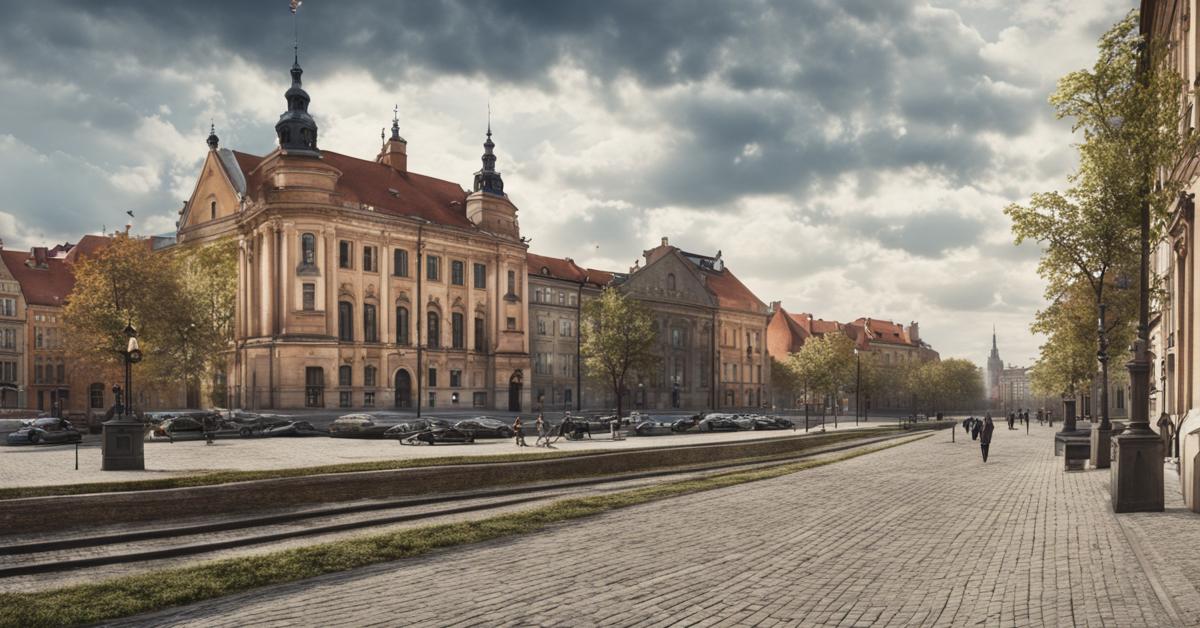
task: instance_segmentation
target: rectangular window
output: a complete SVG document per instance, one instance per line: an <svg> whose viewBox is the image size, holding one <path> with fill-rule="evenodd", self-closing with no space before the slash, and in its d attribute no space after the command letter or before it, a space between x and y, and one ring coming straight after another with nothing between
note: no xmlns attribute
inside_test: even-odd
<svg viewBox="0 0 1200 628"><path fill-rule="evenodd" d="M473 267L474 275L474 288L479 289L486 289L486 266L483 264L475 263Z"/></svg>
<svg viewBox="0 0 1200 628"><path fill-rule="evenodd" d="M339 243L339 268L352 268L352 246L351 242L342 239Z"/></svg>
<svg viewBox="0 0 1200 628"><path fill-rule="evenodd" d="M367 342L378 342L378 334L376 308L374 304L364 304L363 312L364 314L364 340Z"/></svg>
<svg viewBox="0 0 1200 628"><path fill-rule="evenodd" d="M472 406L478 408L482 408L486 407L487 403L487 397L486 392L474 392L473 395Z"/></svg>
<svg viewBox="0 0 1200 628"><path fill-rule="evenodd" d="M474 320L474 347L475 351L485 351L484 319L477 316Z"/></svg>
<svg viewBox="0 0 1200 628"><path fill-rule="evenodd" d="M409 277L408 260L408 252L403 249L395 249L393 259L393 275L400 277Z"/></svg>
<svg viewBox="0 0 1200 628"><path fill-rule="evenodd" d="M465 349L465 326L464 315L455 311L452 315L452 348L457 349Z"/></svg>
<svg viewBox="0 0 1200 628"><path fill-rule="evenodd" d="M320 367L306 367L306 376L305 403L306 407L324 407L323 396L324 381L323 378L323 369Z"/></svg>
<svg viewBox="0 0 1200 628"><path fill-rule="evenodd" d="M364 396L363 403L364 407L374 407L375 403L375 393L371 391L366 391L368 392L364 392Z"/></svg>
<svg viewBox="0 0 1200 628"><path fill-rule="evenodd" d="M517 326L515 317L506 317L506 329L511 331L512 330L516 330Z"/></svg>
<svg viewBox="0 0 1200 628"><path fill-rule="evenodd" d="M570 294L568 297L568 305L573 307L576 306L577 302L577 295L575 294Z"/></svg>
<svg viewBox="0 0 1200 628"><path fill-rule="evenodd" d="M560 335L566 337L573 337L573 322L569 320L560 320Z"/></svg>
<svg viewBox="0 0 1200 628"><path fill-rule="evenodd" d="M431 390L428 394L428 407L433 409L436 405L436 393Z"/></svg>
<svg viewBox="0 0 1200 628"><path fill-rule="evenodd" d="M461 370L454 369L450 371L450 387L455 388L461 387Z"/></svg>
<svg viewBox="0 0 1200 628"><path fill-rule="evenodd" d="M440 258L437 256L430 255L426 257L426 262L427 280L432 281L440 281Z"/></svg>
<svg viewBox="0 0 1200 628"><path fill-rule="evenodd" d="M311 311L315 310L315 284L311 283L304 283L302 287L302 309L305 311Z"/></svg>
<svg viewBox="0 0 1200 628"><path fill-rule="evenodd" d="M510 269L507 273L507 289L508 287L507 295L515 295L515 272Z"/></svg>
<svg viewBox="0 0 1200 628"><path fill-rule="evenodd" d="M377 272L376 263L376 248L373 246L363 246L363 270L366 272Z"/></svg>
<svg viewBox="0 0 1200 628"><path fill-rule="evenodd" d="M559 291L558 294L558 304L561 305L565 305L565 292Z"/></svg>
<svg viewBox="0 0 1200 628"><path fill-rule="evenodd" d="M431 367L428 370L427 386L432 387L438 387L437 378L437 369Z"/></svg>
<svg viewBox="0 0 1200 628"><path fill-rule="evenodd" d="M10 317L15 316L15 300L11 298L5 298L0 300L0 304L2 304L2 312L3 316Z"/></svg>
<svg viewBox="0 0 1200 628"><path fill-rule="evenodd" d="M346 408L351 407L351 391L339 391L339 407Z"/></svg>
<svg viewBox="0 0 1200 628"><path fill-rule="evenodd" d="M683 330L674 327L671 331L671 345L676 348L682 347L683 343Z"/></svg>
<svg viewBox="0 0 1200 628"><path fill-rule="evenodd" d="M464 261L454 260L451 263L451 284L460 286L465 285L465 265Z"/></svg>
<svg viewBox="0 0 1200 628"><path fill-rule="evenodd" d="M547 333L546 327L546 323L545 319L539 318L537 321L537 335L546 335Z"/></svg>
<svg viewBox="0 0 1200 628"><path fill-rule="evenodd" d="M1116 408L1120 409L1124 408L1124 388L1118 388L1116 392Z"/></svg>
<svg viewBox="0 0 1200 628"><path fill-rule="evenodd" d="M56 366L56 376L57 374L56 382L61 383L65 383L65 371L64 364L61 363Z"/></svg>

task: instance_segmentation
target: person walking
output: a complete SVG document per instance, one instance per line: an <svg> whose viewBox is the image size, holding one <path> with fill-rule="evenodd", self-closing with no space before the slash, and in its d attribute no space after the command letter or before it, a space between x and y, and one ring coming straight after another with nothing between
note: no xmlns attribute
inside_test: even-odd
<svg viewBox="0 0 1200 628"><path fill-rule="evenodd" d="M542 413L538 413L535 424L537 435L537 439L536 444L539 446L548 445L548 440L546 437L545 428L545 424Z"/></svg>
<svg viewBox="0 0 1200 628"><path fill-rule="evenodd" d="M522 418L518 416L513 424L515 444L520 447L527 447L524 436L523 423Z"/></svg>
<svg viewBox="0 0 1200 628"><path fill-rule="evenodd" d="M1009 430L1013 430L1014 420L1014 413L1010 410L1007 417L1007 424Z"/></svg>
<svg viewBox="0 0 1200 628"><path fill-rule="evenodd" d="M973 422L972 427L971 435L973 441L978 439L982 426L982 422L977 419ZM990 412L986 416L985 420L989 422L991 421Z"/></svg>
<svg viewBox="0 0 1200 628"><path fill-rule="evenodd" d="M971 425L974 419L970 415L962 421L962 425L964 432L969 433Z"/></svg>
<svg viewBox="0 0 1200 628"><path fill-rule="evenodd" d="M615 416L610 422L610 426L611 436L612 440L619 440L620 428L620 420L619 416Z"/></svg>
<svg viewBox="0 0 1200 628"><path fill-rule="evenodd" d="M1045 415L1043 409L1039 408L1037 411L1036 416L1039 425L1044 425L1044 421Z"/></svg>
<svg viewBox="0 0 1200 628"><path fill-rule="evenodd" d="M985 418L983 427L980 436L980 442L983 461L986 464L988 457L990 444L994 429L994 425L991 419L990 414Z"/></svg>

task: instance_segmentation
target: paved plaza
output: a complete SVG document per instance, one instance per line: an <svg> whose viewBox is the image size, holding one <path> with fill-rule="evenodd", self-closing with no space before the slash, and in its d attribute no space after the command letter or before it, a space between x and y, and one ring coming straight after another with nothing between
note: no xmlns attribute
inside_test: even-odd
<svg viewBox="0 0 1200 628"><path fill-rule="evenodd" d="M75 446L0 446L0 487L61 485L88 482L123 481L178 476L222 470L265 470L386 460L456 456L471 456L543 452L548 450L535 447L517 448L512 439L482 439L468 445L405 446L393 439L352 439L317 436L300 438L223 438L210 445L201 440L147 442L145 446L146 471L102 471L99 437L92 437L79 448L79 470L75 469ZM619 441L611 441L607 432L596 434L596 438L577 441L557 440L553 446L555 451L578 452L650 447L663 447L790 436L804 433L802 416L798 430L693 433L648 437L631 436ZM876 419L861 427L895 426L895 420L883 421ZM855 429L852 419L838 422L838 430ZM527 441L531 446L536 440L530 428ZM826 426L827 431L835 431L831 421ZM809 433L820 431L814 427Z"/></svg>
<svg viewBox="0 0 1200 628"><path fill-rule="evenodd" d="M1107 471L1065 474L1052 451L1051 429L1034 425L1030 435L998 425L989 463L981 463L978 446L958 432L957 443L944 431L917 442L784 477L647 504L560 525L543 532L439 552L422 557L259 590L129 620L141 624L212 626L275 625L678 625L1145 626L1195 625L1200 622L1200 597L1193 586L1200 573L1200 559L1189 556L1200 537L1200 516L1183 511L1172 480L1168 480L1168 512L1114 516L1107 501ZM429 589L429 582L453 582L455 587L440 592Z"/></svg>

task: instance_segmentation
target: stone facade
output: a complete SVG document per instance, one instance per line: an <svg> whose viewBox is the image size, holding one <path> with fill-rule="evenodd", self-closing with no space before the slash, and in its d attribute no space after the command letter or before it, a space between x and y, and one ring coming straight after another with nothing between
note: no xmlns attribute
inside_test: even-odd
<svg viewBox="0 0 1200 628"><path fill-rule="evenodd" d="M27 306L18 281L8 269L6 264L0 263L0 408L27 408L28 380L26 358L26 320Z"/></svg>
<svg viewBox="0 0 1200 628"><path fill-rule="evenodd" d="M595 388L585 384L579 357L581 307L584 300L598 296L602 288L612 280L612 273L579 267L572 259L551 258L530 253L527 258L530 320L532 393L535 409L554 411L597 409Z"/></svg>
<svg viewBox="0 0 1200 628"><path fill-rule="evenodd" d="M399 136L397 119L374 162L318 149L315 123L307 116L308 94L301 89L299 63L292 67L292 87L287 93L289 123L276 128L281 147L262 157L220 148L215 132L193 194L181 212L176 246L191 246L225 238L237 239L239 276L234 346L225 380L231 405L248 408L406 408L435 407L529 409L531 400L526 380L529 369L526 251L512 203L503 192L489 128L482 168L471 193L456 184L413 173L407 169L407 142Z"/></svg>

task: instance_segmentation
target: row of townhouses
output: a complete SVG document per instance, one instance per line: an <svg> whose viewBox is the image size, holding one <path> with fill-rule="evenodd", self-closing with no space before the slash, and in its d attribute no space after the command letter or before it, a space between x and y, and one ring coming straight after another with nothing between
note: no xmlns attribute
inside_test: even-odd
<svg viewBox="0 0 1200 628"><path fill-rule="evenodd" d="M588 381L579 369L581 305L612 287L647 305L657 329L658 372L641 374L629 385L627 405L644 409L765 407L772 404L770 365L776 345L796 351L808 336L825 332L822 321L795 317L758 299L727 267L719 250L714 256L681 250L664 238L624 273L581 267L572 260L530 253L496 162L491 130L487 130L481 166L469 191L454 183L409 171L407 145L396 118L375 159L366 160L321 149L298 59L292 66L285 110L275 127L278 148L262 156L223 148L214 130L194 190L181 211L172 247L193 246L232 239L238 243L238 276L233 345L221 391L234 408L473 408L521 411L612 408L613 391ZM0 345L2 403L73 414L103 409L106 383L63 367L61 312L70 291L72 257L102 244L104 237L89 236L73 247L2 252L8 275L0 277L0 320L13 329L12 342ZM861 318L847 325L832 324L892 360L937 358L917 334L917 327ZM145 408L180 402L170 397L139 400Z"/></svg>

